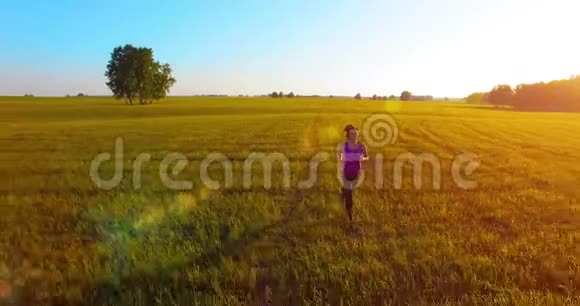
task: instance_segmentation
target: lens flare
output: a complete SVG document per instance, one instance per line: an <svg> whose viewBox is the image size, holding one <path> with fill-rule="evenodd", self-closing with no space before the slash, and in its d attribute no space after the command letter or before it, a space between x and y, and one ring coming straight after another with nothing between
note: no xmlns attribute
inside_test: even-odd
<svg viewBox="0 0 580 306"><path fill-rule="evenodd" d="M339 140L340 140L341 136L340 129L336 126L328 126L323 129L322 130L322 135L321 135L324 140L328 142L333 143Z"/></svg>
<svg viewBox="0 0 580 306"><path fill-rule="evenodd" d="M190 193L182 192L177 197L177 207L179 211L189 211L193 209L197 206L197 202L195 197Z"/></svg>
<svg viewBox="0 0 580 306"><path fill-rule="evenodd" d="M142 229L145 227L153 226L154 225L160 223L161 219L162 221L166 215L166 210L162 207L154 207L147 209L140 217L137 221L134 226L137 229Z"/></svg>
<svg viewBox="0 0 580 306"><path fill-rule="evenodd" d="M389 113L396 113L401 111L403 107L403 103L400 101L388 101L384 103L384 110Z"/></svg>
<svg viewBox="0 0 580 306"><path fill-rule="evenodd" d="M215 192L211 190L206 188L201 188L199 192L199 196L201 200L206 200Z"/></svg>

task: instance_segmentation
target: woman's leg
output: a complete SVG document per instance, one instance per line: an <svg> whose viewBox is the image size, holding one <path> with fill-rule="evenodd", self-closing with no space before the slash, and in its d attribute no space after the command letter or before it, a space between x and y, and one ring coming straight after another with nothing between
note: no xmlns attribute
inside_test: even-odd
<svg viewBox="0 0 580 306"><path fill-rule="evenodd" d="M348 189L346 190L345 201L345 206L348 217L351 222L352 220L352 208L353 204L352 193L352 189Z"/></svg>
<svg viewBox="0 0 580 306"><path fill-rule="evenodd" d="M352 221L352 210L353 202L352 193L357 180L353 181L352 181L345 178L344 180L343 195L344 204L347 215L350 221Z"/></svg>

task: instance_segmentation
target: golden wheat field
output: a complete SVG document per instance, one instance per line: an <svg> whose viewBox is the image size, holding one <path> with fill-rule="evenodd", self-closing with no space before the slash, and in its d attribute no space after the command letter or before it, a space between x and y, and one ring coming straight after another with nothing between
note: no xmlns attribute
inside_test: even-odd
<svg viewBox="0 0 580 306"><path fill-rule="evenodd" d="M306 305L421 305L425 304L470 305L556 305L580 303L580 114L566 113L517 112L462 104L437 102L361 101L339 98L307 98L281 99L234 97L171 97L147 106L130 106L106 97L58 98L32 98L0 97L0 304L13 305ZM343 127L350 122L362 130L366 119L379 113L393 117L398 136L388 145L374 146L361 136L369 152L363 183L355 190L354 222L350 225L344 215L334 155L338 144L344 141ZM121 181L109 190L98 187L90 177L91 162L101 153L115 154L116 139L122 140ZM258 163L251 169L252 185L244 185L244 165L249 155L279 153L289 164L289 182L284 181L283 163L272 163L271 187L265 188L264 167ZM416 188L412 165L403 165L400 186L396 187L396 159L403 154L428 154L438 160L440 171L424 163L421 188ZM466 176L477 185L468 189L459 187L453 179L454 160L469 152L480 165ZM182 188L168 188L160 175L160 166L170 153L180 153L183 169L165 171L171 179L186 182ZM308 177L314 155L328 153L329 159L318 166L316 180L308 189L299 186ZM206 168L203 161L211 154L227 159L231 168L231 183L226 185L224 165L217 161ZM103 179L113 178L114 161L104 161L98 171ZM149 157L141 166L139 185L135 186L135 161L142 153ZM199 174L203 167L219 188L206 185ZM439 171L440 189L433 185ZM377 176L384 181L377 189Z"/></svg>

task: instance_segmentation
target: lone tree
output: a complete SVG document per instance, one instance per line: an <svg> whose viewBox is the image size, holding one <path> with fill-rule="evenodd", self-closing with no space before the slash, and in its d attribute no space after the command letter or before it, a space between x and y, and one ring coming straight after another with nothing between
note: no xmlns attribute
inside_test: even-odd
<svg viewBox="0 0 580 306"><path fill-rule="evenodd" d="M111 58L107 66L107 70L105 75L108 79L107 85L111 90L116 98L121 99L125 99L127 104L132 105L137 99L140 104L150 104L155 100L165 97L169 90L174 84L176 80L171 76L172 71L169 64L161 64L153 59L153 49L141 47L137 48L129 44L128 45L116 47L111 54Z"/></svg>
<svg viewBox="0 0 580 306"><path fill-rule="evenodd" d="M401 93L400 100L403 101L410 101L412 96L412 93L408 91L404 91Z"/></svg>
<svg viewBox="0 0 580 306"><path fill-rule="evenodd" d="M275 91L271 93L270 96L273 98L278 98L278 92Z"/></svg>
<svg viewBox="0 0 580 306"><path fill-rule="evenodd" d="M359 93L357 93L354 97L355 100L361 100L361 94Z"/></svg>
<svg viewBox="0 0 580 306"><path fill-rule="evenodd" d="M294 98L295 96L296 95L292 92L291 92L286 96L289 98Z"/></svg>

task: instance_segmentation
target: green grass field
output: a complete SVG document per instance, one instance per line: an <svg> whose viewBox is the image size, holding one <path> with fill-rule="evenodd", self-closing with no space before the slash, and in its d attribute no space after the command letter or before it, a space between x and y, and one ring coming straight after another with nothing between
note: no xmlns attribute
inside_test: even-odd
<svg viewBox="0 0 580 306"><path fill-rule="evenodd" d="M251 305L270 302L276 305L371 305L380 304L553 305L580 304L580 114L516 112L460 104L383 101L356 101L349 99L169 98L148 106L127 106L110 98L13 98L0 98L0 291L5 291L0 305L208 305ZM355 222L351 227L345 219L334 160L320 165L318 180L312 189L300 190L296 183L308 176L308 162L318 151L334 154L336 145L343 140L342 128L349 122L360 127L371 114L389 112L398 122L399 136L394 144L380 148L368 147L371 159L365 167L367 178L355 193ZM415 190L409 170L401 190L393 188L393 159L403 152L432 152L441 159L442 189L432 189L430 171L424 171L423 189ZM242 163L251 152L281 152L289 158L292 174L290 190L282 186L282 166L274 165L272 188L263 188L260 166L255 168L254 185L248 190L242 186ZM114 153L115 137L124 138L124 176L119 186L109 191L97 188L89 176L90 161L102 152ZM204 187L199 174L201 161L211 152L223 152L233 163L233 186L215 191ZM190 163L176 177L194 182L191 190L171 190L163 186L158 174L160 161L170 152L183 152ZM471 177L479 186L466 191L454 185L450 168L455 156L465 151L476 153L481 164ZM141 189L133 189L132 161L141 153L151 153L151 161L144 166ZM385 188L375 189L373 162L377 153L383 153ZM224 170L217 164L210 166L210 175L220 181ZM102 177L112 177L113 163L102 164Z"/></svg>

